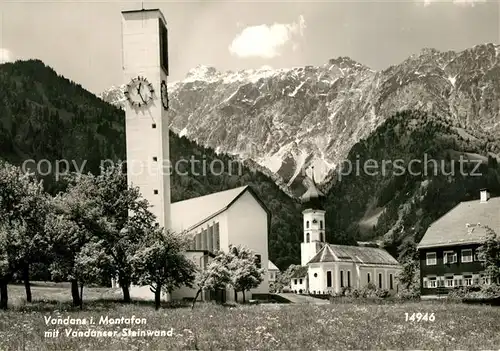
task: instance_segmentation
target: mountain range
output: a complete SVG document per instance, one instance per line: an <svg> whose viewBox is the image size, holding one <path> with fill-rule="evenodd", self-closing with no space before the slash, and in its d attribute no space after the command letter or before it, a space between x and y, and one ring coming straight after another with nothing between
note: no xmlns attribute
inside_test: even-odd
<svg viewBox="0 0 500 351"><path fill-rule="evenodd" d="M264 69L220 72L213 67L199 66L191 70L183 80L169 83L171 130L217 152L227 153L249 161L261 171L273 177L283 190L296 196L304 192L304 170L313 165L315 179L326 186L331 186L334 171L347 156L354 144L367 137L390 116L405 110L419 110L447 119L456 126L481 133L500 133L500 46L492 43L478 45L460 52L425 49L400 63L381 71L376 71L347 57L333 59L321 66L310 66L285 69ZM111 88L99 95L106 101L118 106L124 106L123 86Z"/></svg>

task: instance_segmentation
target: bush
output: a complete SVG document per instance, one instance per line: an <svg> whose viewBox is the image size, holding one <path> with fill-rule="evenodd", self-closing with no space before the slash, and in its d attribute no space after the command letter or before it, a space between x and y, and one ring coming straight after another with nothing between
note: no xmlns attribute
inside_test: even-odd
<svg viewBox="0 0 500 351"><path fill-rule="evenodd" d="M496 285L472 285L474 286L459 287L455 288L448 294L448 298L452 300L456 300L463 301L467 300L471 301L476 300L491 300L500 298L500 286Z"/></svg>
<svg viewBox="0 0 500 351"><path fill-rule="evenodd" d="M389 295L389 291L385 289L377 289L375 293L375 295L379 298L387 298Z"/></svg>

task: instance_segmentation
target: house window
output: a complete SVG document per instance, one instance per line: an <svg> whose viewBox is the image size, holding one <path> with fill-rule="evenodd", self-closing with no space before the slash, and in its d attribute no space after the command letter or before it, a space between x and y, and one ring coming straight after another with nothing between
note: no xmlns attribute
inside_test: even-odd
<svg viewBox="0 0 500 351"><path fill-rule="evenodd" d="M367 273L367 283L370 283L371 279L370 273Z"/></svg>
<svg viewBox="0 0 500 351"><path fill-rule="evenodd" d="M484 274L481 274L481 284L484 284L489 285L490 283L490 277Z"/></svg>
<svg viewBox="0 0 500 351"><path fill-rule="evenodd" d="M465 286L469 286L472 285L472 275L465 275L463 281Z"/></svg>
<svg viewBox="0 0 500 351"><path fill-rule="evenodd" d="M444 264L449 264L456 263L457 261L457 254L453 251L445 251L443 254L443 260Z"/></svg>
<svg viewBox="0 0 500 351"><path fill-rule="evenodd" d="M429 265L436 265L437 263L437 256L435 252L428 252L426 255L426 264Z"/></svg>
<svg viewBox="0 0 500 351"><path fill-rule="evenodd" d="M310 233L306 233L306 243L309 243L310 241Z"/></svg>
<svg viewBox="0 0 500 351"><path fill-rule="evenodd" d="M327 271L327 286L328 288L332 287L332 273L331 271Z"/></svg>
<svg viewBox="0 0 500 351"><path fill-rule="evenodd" d="M320 229L323 229L323 222L324 221L320 220Z"/></svg>
<svg viewBox="0 0 500 351"><path fill-rule="evenodd" d="M445 286L448 287L452 287L454 286L453 281L454 283L453 278L453 276L449 276L445 277Z"/></svg>
<svg viewBox="0 0 500 351"><path fill-rule="evenodd" d="M341 288L344 287L344 282L343 271L340 271L340 286Z"/></svg>
<svg viewBox="0 0 500 351"><path fill-rule="evenodd" d="M153 130L154 129L156 129L156 125L154 122L152 125Z"/></svg>
<svg viewBox="0 0 500 351"><path fill-rule="evenodd" d="M389 282L390 290L393 290L393 275L391 274L389 274Z"/></svg>
<svg viewBox="0 0 500 351"><path fill-rule="evenodd" d="M380 272L378 276L379 288L382 289L382 275Z"/></svg>
<svg viewBox="0 0 500 351"><path fill-rule="evenodd" d="M431 278L428 278L428 288L436 288L437 286L437 278L435 277Z"/></svg>
<svg viewBox="0 0 500 351"><path fill-rule="evenodd" d="M294 284L297 285L297 279L294 279Z"/></svg>
<svg viewBox="0 0 500 351"><path fill-rule="evenodd" d="M155 196L157 193L158 195L158 190L156 188L154 191Z"/></svg>
<svg viewBox="0 0 500 351"><path fill-rule="evenodd" d="M468 262L472 262L472 249L465 249L467 250L462 250L461 255L461 262L465 263Z"/></svg>
<svg viewBox="0 0 500 351"><path fill-rule="evenodd" d="M454 286L462 286L462 277L460 276L455 276L454 279Z"/></svg>
<svg viewBox="0 0 500 351"><path fill-rule="evenodd" d="M302 279L299 279L299 284L302 284Z"/></svg>
<svg viewBox="0 0 500 351"><path fill-rule="evenodd" d="M306 227L308 230L309 226L309 221L306 221Z"/></svg>

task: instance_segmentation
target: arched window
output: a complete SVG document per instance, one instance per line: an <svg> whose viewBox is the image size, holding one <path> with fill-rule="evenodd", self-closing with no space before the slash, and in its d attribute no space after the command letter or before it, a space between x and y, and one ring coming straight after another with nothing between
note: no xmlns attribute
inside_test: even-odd
<svg viewBox="0 0 500 351"><path fill-rule="evenodd" d="M306 228L309 228L309 221L306 221Z"/></svg>
<svg viewBox="0 0 500 351"><path fill-rule="evenodd" d="M325 241L324 238L324 233L322 232L320 232L320 242L324 242Z"/></svg>
<svg viewBox="0 0 500 351"><path fill-rule="evenodd" d="M323 229L323 222L321 219L320 224L320 229Z"/></svg>
<svg viewBox="0 0 500 351"><path fill-rule="evenodd" d="M306 243L309 243L310 241L310 234L308 233L306 233Z"/></svg>

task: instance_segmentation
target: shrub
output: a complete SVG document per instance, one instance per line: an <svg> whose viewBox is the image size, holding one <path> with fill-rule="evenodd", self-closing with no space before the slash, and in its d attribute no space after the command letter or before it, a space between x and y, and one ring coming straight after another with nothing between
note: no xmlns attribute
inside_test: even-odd
<svg viewBox="0 0 500 351"><path fill-rule="evenodd" d="M379 298L387 298L389 295L389 291L385 289L377 289L375 293L375 295Z"/></svg>

